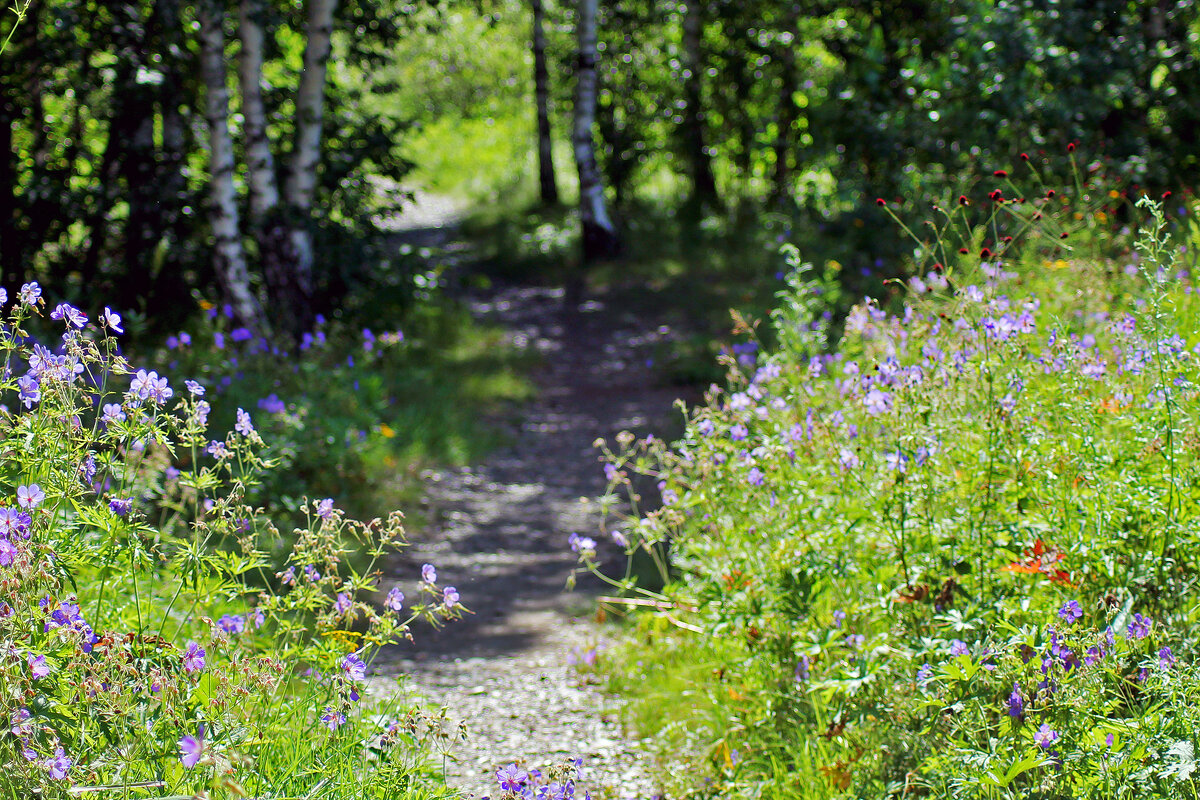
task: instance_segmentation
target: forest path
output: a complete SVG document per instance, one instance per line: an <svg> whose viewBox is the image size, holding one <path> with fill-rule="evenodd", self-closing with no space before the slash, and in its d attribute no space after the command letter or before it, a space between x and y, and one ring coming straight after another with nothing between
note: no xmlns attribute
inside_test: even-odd
<svg viewBox="0 0 1200 800"><path fill-rule="evenodd" d="M595 498L605 487L593 440L625 430L663 435L678 429L680 416L672 407L680 389L662 386L649 361L656 342L675 333L642 315L626 313L595 296L576 314L563 314L561 287L508 285L468 292L464 299L478 320L503 326L513 346L536 351L542 358L532 377L538 394L508 426L509 443L479 465L427 474L427 526L413 535L414 545L397 568L407 593L423 562L437 566L440 585L454 585L472 614L437 631L415 630L416 642L396 649L380 671L403 671L415 692L448 709L451 720L465 722L469 737L450 746L446 763L447 782L471 796L496 795L495 770L514 761L543 769L576 755L584 758L582 787L597 797L644 799L656 796L638 742L627 737L610 711L614 702L578 678L569 663L597 645L600 633L593 620L595 579L568 594L563 587L576 559L566 543L570 534L596 535L600 519ZM466 246L451 218L431 227L428 207L415 216L419 224L405 230L401 219L398 236L460 258Z"/></svg>

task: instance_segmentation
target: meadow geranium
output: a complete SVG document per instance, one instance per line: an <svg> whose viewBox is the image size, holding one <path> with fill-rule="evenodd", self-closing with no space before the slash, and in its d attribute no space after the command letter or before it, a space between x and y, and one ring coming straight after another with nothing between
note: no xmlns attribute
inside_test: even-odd
<svg viewBox="0 0 1200 800"><path fill-rule="evenodd" d="M447 609L452 609L459 603L460 596L454 586L448 586L443 589L443 603Z"/></svg>
<svg viewBox="0 0 1200 800"><path fill-rule="evenodd" d="M180 738L178 743L180 751L180 759L183 766L188 769L194 768L199 762L204 753L203 734L203 727L198 729L196 736L186 735Z"/></svg>
<svg viewBox="0 0 1200 800"><path fill-rule="evenodd" d="M27 662L30 668L33 679L40 679L46 677L50 674L50 669L46 661L45 656L41 655L35 656L31 654L27 656Z"/></svg>
<svg viewBox="0 0 1200 800"><path fill-rule="evenodd" d="M187 673L191 673L201 671L205 666L205 659L206 653L205 649L193 641L189 641L186 647L182 661L183 670Z"/></svg>
<svg viewBox="0 0 1200 800"><path fill-rule="evenodd" d="M255 432L250 416L243 408L238 408L236 412L236 417L235 430L244 436L249 437Z"/></svg>
<svg viewBox="0 0 1200 800"><path fill-rule="evenodd" d="M1067 624L1071 624L1083 617L1083 611L1076 600L1067 601L1059 610L1058 614Z"/></svg>
<svg viewBox="0 0 1200 800"><path fill-rule="evenodd" d="M66 779L73 762L66 754L62 747L57 747L54 756L47 759L44 763L49 772L51 778L55 780L62 780Z"/></svg>
<svg viewBox="0 0 1200 800"><path fill-rule="evenodd" d="M17 499L18 503L22 508L29 509L34 509L45 500L45 494L39 485L35 483L27 486L23 485L18 487L17 492Z"/></svg>
<svg viewBox="0 0 1200 800"><path fill-rule="evenodd" d="M1025 702L1024 698L1020 691L1019 685L1014 684L1012 692L1009 697L1007 702L1008 708L1008 715L1016 720L1020 718L1024 715Z"/></svg>
<svg viewBox="0 0 1200 800"><path fill-rule="evenodd" d="M397 587L393 587L385 598L384 605L387 609L394 612L398 612L402 609L405 598L404 593Z"/></svg>
<svg viewBox="0 0 1200 800"><path fill-rule="evenodd" d="M495 776L502 791L518 793L530 777L527 771L518 767L515 762L498 770Z"/></svg>
<svg viewBox="0 0 1200 800"><path fill-rule="evenodd" d="M349 653L343 659L341 664L344 671L348 678L352 680L360 681L365 679L365 675L366 665L357 653Z"/></svg>
<svg viewBox="0 0 1200 800"><path fill-rule="evenodd" d="M429 584L434 584L437 580L437 575L435 567L432 565L427 563L422 566L421 572L422 580Z"/></svg>
<svg viewBox="0 0 1200 800"><path fill-rule="evenodd" d="M1149 635L1153 621L1139 613L1135 613L1132 619L1127 626L1127 636L1131 639L1142 639Z"/></svg>
<svg viewBox="0 0 1200 800"><path fill-rule="evenodd" d="M1043 723L1034 735L1034 739L1035 743L1044 749L1048 749L1059 737L1059 733L1051 727L1049 723Z"/></svg>

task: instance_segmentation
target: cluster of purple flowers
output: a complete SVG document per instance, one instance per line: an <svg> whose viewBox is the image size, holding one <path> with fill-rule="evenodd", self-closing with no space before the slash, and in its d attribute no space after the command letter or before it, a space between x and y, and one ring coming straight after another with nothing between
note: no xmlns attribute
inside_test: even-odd
<svg viewBox="0 0 1200 800"><path fill-rule="evenodd" d="M83 617L78 604L64 601L53 607L50 597L43 597L39 602L39 607L49 614L43 629L45 633L54 630L69 632L78 637L81 650L85 653L91 653L94 644L100 639Z"/></svg>
<svg viewBox="0 0 1200 800"><path fill-rule="evenodd" d="M552 778L538 769L527 770L514 763L497 770L495 777L501 794L498 800L518 799L527 800L591 800L591 794L585 790L581 795L577 794L575 776L582 763L581 757L571 760L568 775Z"/></svg>

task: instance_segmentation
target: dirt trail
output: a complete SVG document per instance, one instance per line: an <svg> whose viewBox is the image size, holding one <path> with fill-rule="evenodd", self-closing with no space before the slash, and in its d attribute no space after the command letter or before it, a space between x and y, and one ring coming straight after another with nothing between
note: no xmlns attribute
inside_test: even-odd
<svg viewBox="0 0 1200 800"><path fill-rule="evenodd" d="M466 297L474 316L504 326L514 346L535 349L543 359L534 376L538 395L511 424L511 444L471 468L435 472L427 476L428 528L417 533L399 573L412 576L425 561L436 565L441 583L455 585L473 614L436 632L426 631L392 655L392 667L409 674L414 689L467 724L469 738L451 749L446 772L451 785L477 797L496 792L492 776L498 767L522 758L531 766L550 766L566 757L583 756L585 783L595 797L648 798L656 796L638 742L629 740L609 711L614 702L576 679L568 661L596 644L598 631L591 618L594 605L586 588L564 594L564 584L575 560L566 542L570 533L595 534L599 520L594 499L605 486L593 441L626 430L664 434L679 423L673 405L678 389L661 387L649 362L653 345L674 332L593 299L574 315L562 314L562 289L509 285ZM432 227L425 213L411 235L422 244L462 252L452 223Z"/></svg>

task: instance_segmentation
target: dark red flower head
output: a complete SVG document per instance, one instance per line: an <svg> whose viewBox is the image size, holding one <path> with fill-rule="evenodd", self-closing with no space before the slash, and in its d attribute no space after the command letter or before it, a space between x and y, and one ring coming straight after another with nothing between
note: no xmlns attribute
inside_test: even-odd
<svg viewBox="0 0 1200 800"><path fill-rule="evenodd" d="M963 247L959 249L959 253L962 254L968 254L969 250L967 248Z"/></svg>
<svg viewBox="0 0 1200 800"><path fill-rule="evenodd" d="M1002 169L998 169L993 172L994 177L1007 177L1008 173Z"/></svg>
<svg viewBox="0 0 1200 800"><path fill-rule="evenodd" d="M886 201L882 198L877 198L875 202L877 206L883 207L887 205Z"/></svg>
<svg viewBox="0 0 1200 800"><path fill-rule="evenodd" d="M958 202L960 206L965 206L969 205L969 199L964 195L960 195L958 198Z"/></svg>
<svg viewBox="0 0 1200 800"><path fill-rule="evenodd" d="M1172 194L1172 192L1168 190L1169 191L1165 191L1162 195L1162 199L1165 200L1169 198Z"/></svg>
<svg viewBox="0 0 1200 800"><path fill-rule="evenodd" d="M1052 189L1048 189L1046 193L1046 197L1048 198L1052 198L1056 196L1056 191Z"/></svg>
<svg viewBox="0 0 1200 800"><path fill-rule="evenodd" d="M999 188L989 193L988 197L994 201L1000 201L1003 199L1002 192Z"/></svg>
<svg viewBox="0 0 1200 800"><path fill-rule="evenodd" d="M1068 232L1064 232L1060 234L1060 239L1064 239L1068 238Z"/></svg>
<svg viewBox="0 0 1200 800"><path fill-rule="evenodd" d="M1030 159L1029 155L1023 152L1020 154L1020 158L1024 161L1028 162Z"/></svg>
<svg viewBox="0 0 1200 800"><path fill-rule="evenodd" d="M1072 143L1068 143L1067 148L1067 152L1072 154L1075 150L1075 145L1072 141Z"/></svg>
<svg viewBox="0 0 1200 800"><path fill-rule="evenodd" d="M992 252L989 248L985 247L980 251L980 258L991 258Z"/></svg>

